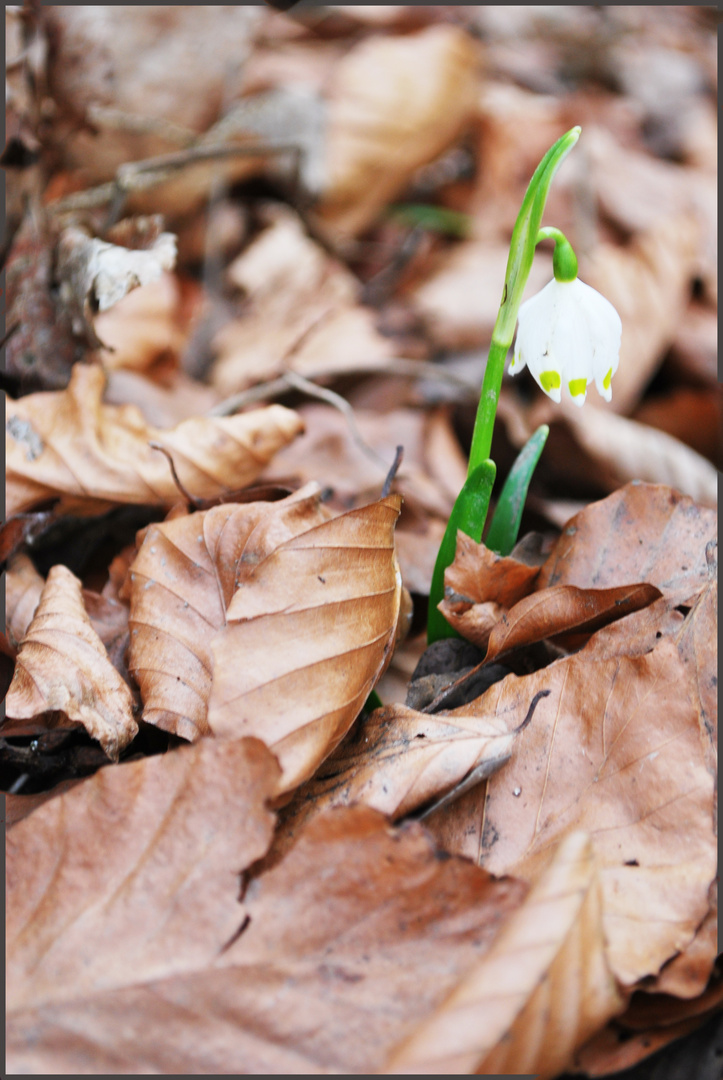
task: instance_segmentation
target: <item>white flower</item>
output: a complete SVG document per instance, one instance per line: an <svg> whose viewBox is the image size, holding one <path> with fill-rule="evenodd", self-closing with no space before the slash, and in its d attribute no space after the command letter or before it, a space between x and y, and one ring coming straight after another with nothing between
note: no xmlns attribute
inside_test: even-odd
<svg viewBox="0 0 723 1080"><path fill-rule="evenodd" d="M594 289L575 278L567 283L553 280L536 295L521 305L518 316L519 324L510 374L516 374L526 366L545 393L559 404L561 397L561 383L566 383L573 400L580 406L584 403L588 384L594 381L601 396L607 401L612 400L611 381L618 367L622 328L620 317L612 304Z"/></svg>

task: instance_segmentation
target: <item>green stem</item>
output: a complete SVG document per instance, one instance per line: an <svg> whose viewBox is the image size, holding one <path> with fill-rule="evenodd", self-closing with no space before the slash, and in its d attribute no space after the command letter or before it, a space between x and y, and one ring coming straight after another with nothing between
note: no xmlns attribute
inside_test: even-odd
<svg viewBox="0 0 723 1080"><path fill-rule="evenodd" d="M482 388L475 421L468 468L468 478L486 460L490 457L493 429L501 388L505 362L511 342L496 342L493 337L485 369Z"/></svg>

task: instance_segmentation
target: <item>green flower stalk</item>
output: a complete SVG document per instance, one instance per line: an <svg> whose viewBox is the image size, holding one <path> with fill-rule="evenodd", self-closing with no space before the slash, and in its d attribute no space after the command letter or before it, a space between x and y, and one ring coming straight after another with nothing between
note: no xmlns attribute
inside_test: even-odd
<svg viewBox="0 0 723 1080"><path fill-rule="evenodd" d="M430 591L428 623L428 642L456 635L437 608L444 595L444 572L454 559L458 529L480 543L496 469L489 455L505 364L519 316L520 324L511 372L516 373L526 366L543 390L558 403L563 380L577 404L584 403L587 385L594 380L601 395L610 401L610 383L617 366L621 332L620 318L610 303L577 278L577 260L570 243L558 229L540 227L548 192L555 173L580 136L581 128L576 126L560 138L543 157L529 184L512 235L501 303L492 336L472 439L467 478L454 506L437 558ZM549 432L544 426L535 433L518 458L503 489L488 535L488 546L499 553L508 554L516 540L528 484ZM538 242L550 239L556 243L553 258L554 279L536 296L520 306Z"/></svg>

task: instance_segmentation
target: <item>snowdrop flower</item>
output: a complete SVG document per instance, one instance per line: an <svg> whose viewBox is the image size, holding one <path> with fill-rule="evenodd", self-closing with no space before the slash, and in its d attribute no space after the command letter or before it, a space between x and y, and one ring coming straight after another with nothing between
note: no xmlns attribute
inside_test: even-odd
<svg viewBox="0 0 723 1080"><path fill-rule="evenodd" d="M611 381L618 367L622 328L621 319L612 304L595 290L575 277L570 280L557 280L557 276L538 293L520 306L518 317L519 325L510 374L516 374L527 366L542 390L558 404L561 399L561 384L566 383L573 400L579 407L585 402L588 385L594 381L600 395L608 402L612 398Z"/></svg>

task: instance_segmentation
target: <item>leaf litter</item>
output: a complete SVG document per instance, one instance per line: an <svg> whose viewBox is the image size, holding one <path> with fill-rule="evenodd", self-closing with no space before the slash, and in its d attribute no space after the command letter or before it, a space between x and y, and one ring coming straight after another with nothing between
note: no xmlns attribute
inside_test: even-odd
<svg viewBox="0 0 723 1080"><path fill-rule="evenodd" d="M10 191L8 400L7 665L14 668L0 740L8 825L8 1061L11 1071L89 1073L501 1072L605 1075L693 1028L718 1008L716 850L716 408L695 405L709 391L716 296L709 28L698 13L544 8L520 22L512 8L434 11L346 9L313 20L267 11L205 14L139 11L119 28L111 9L56 9L16 22L7 162ZM531 534L505 559L460 535L442 610L467 641L431 657L420 634L436 547L466 466L472 383L478 385L496 305L494 280L531 167L568 122L582 122L589 153L562 172L549 209L579 244L582 275L617 303L625 325L619 387L609 408L553 414L535 391L504 383L493 455L502 473L542 421L552 428L522 524ZM78 524L119 506L149 508L139 533L81 542ZM629 74L640 69L654 84L661 49L688 79L668 111ZM430 213L466 215L465 239L429 229ZM219 42L244 62L221 76ZM401 443L405 454L390 489L381 485ZM273 145L297 134L302 160ZM160 43L152 65L138 63L151 39Z"/></svg>

